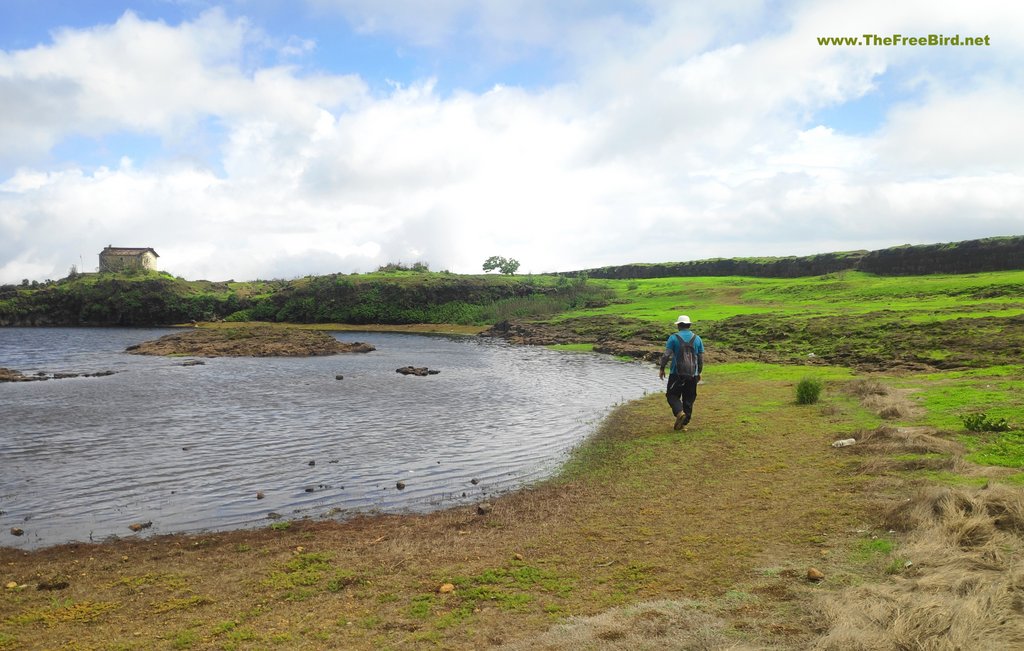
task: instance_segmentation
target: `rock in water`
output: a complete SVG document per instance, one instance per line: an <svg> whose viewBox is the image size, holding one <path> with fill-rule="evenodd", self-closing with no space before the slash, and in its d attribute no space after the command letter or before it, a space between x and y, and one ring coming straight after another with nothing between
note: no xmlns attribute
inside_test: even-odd
<svg viewBox="0 0 1024 651"><path fill-rule="evenodd" d="M424 377L430 375L436 375L440 373L440 370L431 369L424 367L419 367L407 366L396 369L397 373L405 375L411 375L419 377Z"/></svg>

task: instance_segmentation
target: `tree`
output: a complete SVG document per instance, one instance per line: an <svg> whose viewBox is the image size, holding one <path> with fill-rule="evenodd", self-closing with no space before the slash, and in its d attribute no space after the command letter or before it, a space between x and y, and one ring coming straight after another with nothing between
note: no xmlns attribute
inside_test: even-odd
<svg viewBox="0 0 1024 651"><path fill-rule="evenodd" d="M486 273L497 269L501 273L507 275L513 275L518 269L520 264L516 259L506 258L499 256L490 256L483 264L483 269Z"/></svg>

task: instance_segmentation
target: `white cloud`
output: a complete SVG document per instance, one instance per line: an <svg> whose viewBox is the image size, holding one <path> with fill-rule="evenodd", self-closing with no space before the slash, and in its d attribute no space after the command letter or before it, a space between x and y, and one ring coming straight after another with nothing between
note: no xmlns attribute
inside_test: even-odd
<svg viewBox="0 0 1024 651"><path fill-rule="evenodd" d="M53 44L0 55L0 91L18 100L0 103L0 156L19 168L0 184L0 282L62 276L73 262L90 269L105 244L155 247L163 268L190 278L237 279L372 269L385 262L426 260L433 268L475 273L488 255L516 256L525 271L563 270L608 264L730 255L782 255L1024 232L1021 138L1014 120L1024 109L1020 88L1021 22L1003 5L969 10L951 3L918 4L817 2L776 5L743 1L717 4L713 11L673 1L638 4L642 13L591 12L582 19L542 1L503 5L450 0L423 14L421 4L317 0L317 7L344 11L369 32L388 30L418 44L443 46L458 33L512 47L559 49L579 69L571 79L542 89L498 85L486 91L441 93L434 79L418 79L374 95L361 77L293 67L249 68L247 52L273 41L291 57L316 48L307 39L266 34L217 10L177 26L142 20L129 12L112 26L56 33ZM173 153L94 170L47 160L55 145L74 135L99 137L126 132L154 135ZM919 87L913 98L890 109L881 128L866 135L848 135L812 119L816 111L873 93L882 74ZM988 51L819 47L816 36L921 31L990 31L1000 46ZM211 167L188 155L190 141L205 139L211 118L223 133L202 147L216 159ZM509 19L509 7L522 11L522 22Z"/></svg>

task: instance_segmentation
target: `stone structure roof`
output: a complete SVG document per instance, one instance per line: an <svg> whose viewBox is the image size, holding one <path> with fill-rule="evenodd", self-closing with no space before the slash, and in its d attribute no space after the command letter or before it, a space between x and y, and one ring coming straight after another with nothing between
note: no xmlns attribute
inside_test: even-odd
<svg viewBox="0 0 1024 651"><path fill-rule="evenodd" d="M141 248L119 247L107 246L102 250L101 255L134 256L138 256L148 252L152 253L156 257L160 257L153 248Z"/></svg>

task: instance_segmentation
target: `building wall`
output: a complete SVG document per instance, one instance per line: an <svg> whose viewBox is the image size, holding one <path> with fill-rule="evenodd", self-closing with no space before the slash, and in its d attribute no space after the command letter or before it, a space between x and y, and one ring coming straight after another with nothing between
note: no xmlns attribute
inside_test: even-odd
<svg viewBox="0 0 1024 651"><path fill-rule="evenodd" d="M101 253L99 261L100 262L99 271L106 272L124 271L134 269L155 271L157 268L157 260L155 255L148 251L138 255L118 255L106 253Z"/></svg>

